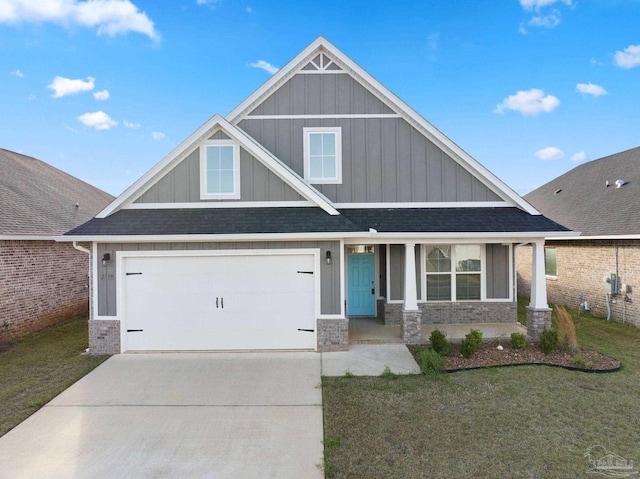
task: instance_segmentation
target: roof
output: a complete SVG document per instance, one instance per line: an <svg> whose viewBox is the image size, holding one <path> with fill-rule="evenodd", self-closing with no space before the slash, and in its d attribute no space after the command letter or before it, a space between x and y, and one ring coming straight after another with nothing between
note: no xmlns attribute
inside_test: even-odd
<svg viewBox="0 0 640 479"><path fill-rule="evenodd" d="M586 163L582 164L526 195L525 198L544 215L563 225L588 237L599 236L634 235L640 234L640 147L629 150ZM625 184L618 188L615 184L617 180L623 180Z"/></svg>
<svg viewBox="0 0 640 479"><path fill-rule="evenodd" d="M70 236L150 236L205 235L281 234L304 233L340 233L347 237L351 233L369 233L371 228L380 233L498 233L563 232L568 230L540 215L531 215L517 208L476 208L348 209L340 210L341 215L331 215L316 207L275 207L271 208L213 208L191 209L120 210L105 218L95 218L65 235Z"/></svg>
<svg viewBox="0 0 640 479"><path fill-rule="evenodd" d="M108 203L113 200L113 196L37 159L4 149L0 149L0 218L0 236L52 236L59 235L89 220Z"/></svg>

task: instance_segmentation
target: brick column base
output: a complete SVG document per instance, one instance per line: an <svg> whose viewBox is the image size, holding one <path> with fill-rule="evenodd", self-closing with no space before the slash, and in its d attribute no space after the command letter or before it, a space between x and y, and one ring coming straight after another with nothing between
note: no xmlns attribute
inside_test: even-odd
<svg viewBox="0 0 640 479"><path fill-rule="evenodd" d="M89 320L89 354L95 355L110 354L120 354L120 320Z"/></svg>
<svg viewBox="0 0 640 479"><path fill-rule="evenodd" d="M534 341L539 341L542 333L545 329L547 330L551 329L551 309L547 308L538 308L526 307L526 315L527 335L529 340Z"/></svg>
<svg viewBox="0 0 640 479"><path fill-rule="evenodd" d="M347 317L342 319L317 319L317 352L325 352L348 351L348 321Z"/></svg>
<svg viewBox="0 0 640 479"><path fill-rule="evenodd" d="M401 336L403 341L408 344L415 344L421 342L421 323L422 311L408 311L402 310L401 329Z"/></svg>

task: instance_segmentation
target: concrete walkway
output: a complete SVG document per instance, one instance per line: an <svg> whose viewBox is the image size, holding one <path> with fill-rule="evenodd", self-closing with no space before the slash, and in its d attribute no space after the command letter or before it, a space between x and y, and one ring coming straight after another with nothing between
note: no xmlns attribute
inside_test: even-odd
<svg viewBox="0 0 640 479"><path fill-rule="evenodd" d="M378 376L384 372L386 368L396 374L418 374L420 370L413 357L404 344L351 344L348 351L342 352L322 353L322 376L342 376L348 373L357 376Z"/></svg>

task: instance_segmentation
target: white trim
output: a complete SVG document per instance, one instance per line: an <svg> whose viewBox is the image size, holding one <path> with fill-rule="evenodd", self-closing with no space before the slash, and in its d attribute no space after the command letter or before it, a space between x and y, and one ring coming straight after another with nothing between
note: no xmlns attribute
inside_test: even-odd
<svg viewBox="0 0 640 479"><path fill-rule="evenodd" d="M492 202L486 201L484 202L397 202L391 202L381 203L377 202L357 203L333 203L333 206L338 209L365 209L369 208L374 209L384 209L395 208L399 209L414 208L463 208L480 207L484 208L507 207L513 208L514 205L503 201L497 202Z"/></svg>
<svg viewBox="0 0 640 479"><path fill-rule="evenodd" d="M93 242L91 249L92 253L90 257L91 261L91 285L93 300L91 305L90 314L90 320L100 317L99 314L99 291L98 284L99 280L98 275L97 248L98 247L96 242ZM116 309L116 315L118 312Z"/></svg>
<svg viewBox="0 0 640 479"><path fill-rule="evenodd" d="M105 218L128 203L132 203L150 188L176 164L181 161L198 148L201 142L208 139L216 130L221 130L232 139L236 141L250 154L302 196L315 204L331 215L338 215L339 213L325 196L308 184L296 173L244 132L230 123L217 113L190 136L155 165L104 209L95 216L99 218Z"/></svg>
<svg viewBox="0 0 640 479"><path fill-rule="evenodd" d="M206 202L195 202L187 203L183 202L177 203L132 203L125 205L122 209L142 210L153 209L188 209L241 208L296 207L317 207L317 205L309 201L257 201L253 202L231 201L226 201L214 202L208 201Z"/></svg>
<svg viewBox="0 0 640 479"><path fill-rule="evenodd" d="M342 184L342 131L341 127L303 127L303 160L304 178L308 183L315 184ZM314 134L330 134L334 135L335 149L334 155L335 159L335 176L331 177L324 176L322 177L311 177L311 165L310 142L310 137Z"/></svg>
<svg viewBox="0 0 640 479"><path fill-rule="evenodd" d="M344 240L346 235L350 238L368 238L370 234L366 232L358 233L327 232L329 233L262 233L240 234L227 234L219 235L205 234L147 235L102 235L80 236L68 236L57 237L56 241L63 242L80 241L78 242L91 241L113 243L144 243L153 242L157 243L172 242L213 242L256 241L286 241L309 240Z"/></svg>
<svg viewBox="0 0 640 479"><path fill-rule="evenodd" d="M392 303L391 296L391 280L390 282L391 268L390 254L391 242L386 244L385 266L386 272L385 271L386 277L386 287L385 298L387 303Z"/></svg>
<svg viewBox="0 0 640 479"><path fill-rule="evenodd" d="M226 116L230 122L236 124L244 118L265 97L301 70L311 60L319 53L328 52L336 64L347 71L371 93L379 99L393 111L399 112L405 120L420 131L428 138L492 191L498 190L501 194L523 210L534 215L540 214L537 210L508 186L420 115L413 109L365 71L338 49L324 38L320 36L281 69L259 88Z"/></svg>
<svg viewBox="0 0 640 479"><path fill-rule="evenodd" d="M348 74L349 72L342 70L301 70L295 73L298 74L305 74L303 75L312 74L320 75L329 74Z"/></svg>
<svg viewBox="0 0 640 479"><path fill-rule="evenodd" d="M346 314L346 268L345 261L346 263L345 246L344 241L342 238L339 243L340 253L339 252L340 260L340 287L340 311L341 319L347 317Z"/></svg>
<svg viewBox="0 0 640 479"><path fill-rule="evenodd" d="M240 152L238 142L231 140L208 140L203 142L199 145L200 179L200 199L204 200L209 199L238 199L241 197L240 184ZM207 172L208 168L207 161L207 149L210 147L231 147L233 156L233 191L228 193L212 193L208 192L208 177Z"/></svg>
<svg viewBox="0 0 640 479"><path fill-rule="evenodd" d="M0 235L0 241L56 241L57 236L50 236L28 235Z"/></svg>
<svg viewBox="0 0 640 479"><path fill-rule="evenodd" d="M613 235L603 235L581 236L579 232L574 236L569 236L565 234L557 236L551 237L546 237L546 239L553 240L573 240L577 241L584 240L640 240L640 234Z"/></svg>
<svg viewBox="0 0 640 479"><path fill-rule="evenodd" d="M394 114L300 114L272 115L248 115L243 119L248 120L280 120L303 119L376 119L397 118L401 118L401 115L393 113Z"/></svg>

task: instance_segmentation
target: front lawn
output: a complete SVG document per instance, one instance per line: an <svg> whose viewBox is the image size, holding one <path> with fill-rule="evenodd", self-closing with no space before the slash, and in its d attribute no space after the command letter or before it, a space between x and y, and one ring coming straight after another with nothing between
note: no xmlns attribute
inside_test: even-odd
<svg viewBox="0 0 640 479"><path fill-rule="evenodd" d="M88 323L85 317L72 319L44 329L8 344L8 350L0 352L0 437L6 433L75 382L106 360L109 356L90 356L81 354L87 349L88 333Z"/></svg>
<svg viewBox="0 0 640 479"><path fill-rule="evenodd" d="M640 463L640 328L617 323L570 311L574 318L580 347L599 351L622 360L622 369L617 372L600 374L578 372L543 366L523 366L477 370L446 374L439 377L417 376L367 378L361 377L323 378L325 443L332 445L326 453L325 473L328 478L462 478L553 478L586 477L590 466L585 454L590 446L600 445L625 459Z"/></svg>

